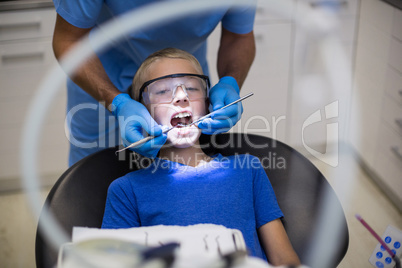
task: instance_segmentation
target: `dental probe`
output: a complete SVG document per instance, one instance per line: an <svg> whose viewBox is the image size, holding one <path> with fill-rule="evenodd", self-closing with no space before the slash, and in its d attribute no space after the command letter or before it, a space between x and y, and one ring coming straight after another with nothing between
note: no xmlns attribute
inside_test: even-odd
<svg viewBox="0 0 402 268"><path fill-rule="evenodd" d="M141 145L154 138L155 138L155 136L151 136L153 135L149 136L140 140L129 145L128 146L116 151L115 154L116 154L130 148L134 148ZM185 126L181 123L179 123L175 126L173 126L167 129L162 132L164 134L177 127L178 126Z"/></svg>
<svg viewBox="0 0 402 268"><path fill-rule="evenodd" d="M162 132L164 134L179 126L190 126L210 117L215 113L220 110L224 109L237 103L253 95L254 95L254 93L250 93L246 95L237 100L210 113L206 115L187 125L185 125L181 123L179 123L175 126L173 126L167 129ZM156 137L154 136L149 136L147 137L142 139L129 145L128 146L116 151L116 154L130 148L134 148L141 145L154 138Z"/></svg>
<svg viewBox="0 0 402 268"><path fill-rule="evenodd" d="M215 113L220 110L224 109L237 103L244 100L245 99L253 95L254 95L254 93L250 93L231 103L216 110L202 117L191 123L185 126L190 126L199 122L205 119L210 117Z"/></svg>

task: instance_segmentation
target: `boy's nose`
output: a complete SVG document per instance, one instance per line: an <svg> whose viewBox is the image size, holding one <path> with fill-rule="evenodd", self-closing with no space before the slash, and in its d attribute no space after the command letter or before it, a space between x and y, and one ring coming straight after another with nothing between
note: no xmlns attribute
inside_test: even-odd
<svg viewBox="0 0 402 268"><path fill-rule="evenodd" d="M182 102L188 102L188 98L186 93L182 87L183 86L178 86L175 92L174 101L172 102L176 103L184 101Z"/></svg>

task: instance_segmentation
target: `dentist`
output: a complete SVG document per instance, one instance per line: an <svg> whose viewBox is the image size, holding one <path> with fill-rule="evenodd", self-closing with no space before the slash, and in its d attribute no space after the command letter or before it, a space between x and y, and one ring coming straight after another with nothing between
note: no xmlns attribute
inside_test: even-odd
<svg viewBox="0 0 402 268"><path fill-rule="evenodd" d="M220 22L222 27L217 64L219 80L210 90L209 99L213 111L239 98L239 92L255 56L255 44L253 30L256 3L252 0L254 6L220 8L212 12L202 12L179 18L157 26L128 34L124 40L107 50L99 53L83 64L67 81L67 113L70 142L69 166L88 155L105 148L117 145L120 136L126 146L143 138L145 133L156 136L156 138L135 149L136 152L148 157L155 157L167 138L160 127L152 118L144 106L130 98L127 91L139 66L147 56L156 51L168 47L175 47L189 52L197 58L201 65L205 74L209 74L206 56L207 50L207 38ZM90 34L93 29L100 27L102 23L133 9L141 7L157 1L153 0L116 0L112 1L100 0L53 0L57 14L53 40L53 50L58 61L85 35ZM240 118L243 110L240 103L216 114L210 119L200 122L198 126L204 134L214 134L228 131Z"/></svg>

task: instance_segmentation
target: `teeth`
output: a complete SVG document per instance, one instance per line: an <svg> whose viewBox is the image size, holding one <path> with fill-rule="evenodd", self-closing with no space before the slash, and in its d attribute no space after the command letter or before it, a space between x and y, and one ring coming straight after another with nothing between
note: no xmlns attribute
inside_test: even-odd
<svg viewBox="0 0 402 268"><path fill-rule="evenodd" d="M191 116L191 114L187 112L184 112L176 114L173 118L182 118Z"/></svg>

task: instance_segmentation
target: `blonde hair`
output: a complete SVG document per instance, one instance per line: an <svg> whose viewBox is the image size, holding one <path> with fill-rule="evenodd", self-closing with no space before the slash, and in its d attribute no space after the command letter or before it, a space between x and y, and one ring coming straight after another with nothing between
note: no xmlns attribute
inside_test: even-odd
<svg viewBox="0 0 402 268"><path fill-rule="evenodd" d="M163 58L180 59L188 60L193 63L196 69L199 74L203 74L202 68L199 62L194 56L187 52L183 50L175 48L166 48L155 52L148 56L140 66L135 75L133 79L132 87L129 92L130 97L138 102L139 99L140 89L142 85L146 82L145 79L148 70L151 65L156 61Z"/></svg>

